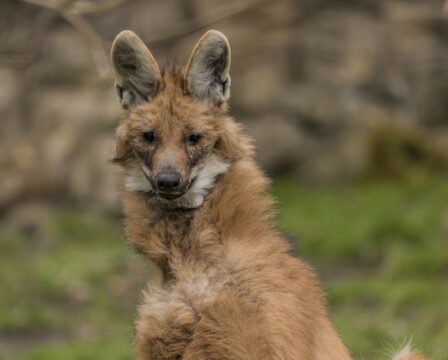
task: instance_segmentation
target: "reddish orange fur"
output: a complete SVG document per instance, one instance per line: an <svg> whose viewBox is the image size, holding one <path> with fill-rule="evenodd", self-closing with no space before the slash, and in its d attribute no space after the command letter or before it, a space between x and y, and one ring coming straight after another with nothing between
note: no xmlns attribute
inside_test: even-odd
<svg viewBox="0 0 448 360"><path fill-rule="evenodd" d="M167 209L160 206L144 193L122 190L125 236L134 247L157 264L163 275L162 283L150 284L143 303L140 307L136 324L136 339L138 360L170 359L199 360L299 359L304 360L349 360L351 356L337 334L327 314L325 299L315 272L307 263L288 254L289 246L276 229L272 198L269 192L269 181L255 163L253 147L238 125L227 114L227 104L212 108L200 104L185 93L182 71L173 69L163 73L163 85L154 100L130 110L123 119L117 132L117 161L125 166L133 157L133 148L144 145L137 140L145 126L157 127L163 137L172 140L173 154L186 177L189 172L185 156L176 144L177 132L189 127L206 129L205 142L214 143L206 150L231 164L229 171L219 176L215 185L200 208L192 210Z"/></svg>

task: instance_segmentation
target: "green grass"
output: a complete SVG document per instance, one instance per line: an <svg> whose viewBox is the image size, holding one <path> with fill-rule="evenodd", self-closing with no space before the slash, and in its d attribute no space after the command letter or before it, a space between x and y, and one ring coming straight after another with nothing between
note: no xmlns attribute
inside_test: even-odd
<svg viewBox="0 0 448 360"><path fill-rule="evenodd" d="M64 344L49 346L30 352L21 359L34 360L45 360L49 359L68 360L89 360L96 359L119 360L131 359L135 358L130 347L130 338L129 334L125 334L121 338L118 336L103 340L93 341L95 342L86 341L70 344Z"/></svg>
<svg viewBox="0 0 448 360"><path fill-rule="evenodd" d="M284 231L298 239L297 254L314 264L320 273L327 291L331 315L344 340L358 359L387 359L386 354L410 338L436 360L443 359L448 351L448 241L448 187L444 178L415 177L407 180L372 182L343 187L313 188L298 184L289 179L276 179L273 190L279 201L279 221ZM88 214L52 208L48 216L44 216L30 228L15 228L5 224L0 227L0 359L16 360L133 359L132 336L136 305L151 269L123 241L118 220L99 214Z"/></svg>
<svg viewBox="0 0 448 360"><path fill-rule="evenodd" d="M132 325L140 289L144 286L148 272L142 261L127 248L121 238L118 222L101 215L82 214L59 210L54 212L34 229L32 235L3 230L0 236L0 317L0 358L15 359L83 359L106 358L115 360L132 359ZM2 348L13 349L13 354L2 352Z"/></svg>
<svg viewBox="0 0 448 360"><path fill-rule="evenodd" d="M348 187L311 188L298 185L287 179L278 179L274 184L274 193L279 198L280 222L283 229L298 238L297 253L317 266L322 276L324 285L327 289L331 315L344 339L357 358L370 359L389 358L382 351L386 349L396 349L406 340L412 338L413 342L436 359L442 359L448 351L448 227L448 187L444 178L432 178L417 176L403 181L385 181L359 184Z"/></svg>

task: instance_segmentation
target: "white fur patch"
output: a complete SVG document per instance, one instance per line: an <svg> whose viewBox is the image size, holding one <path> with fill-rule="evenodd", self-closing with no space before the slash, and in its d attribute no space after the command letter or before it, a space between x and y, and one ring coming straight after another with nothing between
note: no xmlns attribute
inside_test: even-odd
<svg viewBox="0 0 448 360"><path fill-rule="evenodd" d="M220 160L215 156L211 156L205 163L203 167L195 172L194 170L191 176L196 178L193 184L186 194L175 200L169 200L159 199L171 207L184 208L197 208L201 206L207 193L211 190L215 183L216 177L219 175L227 172L230 166L231 165ZM151 171L142 165L135 162L127 166L125 177L125 186L128 191L140 191L147 192L152 190L152 187L148 179L151 175Z"/></svg>
<svg viewBox="0 0 448 360"><path fill-rule="evenodd" d="M148 169L143 169L140 164L135 162L131 164L126 167L125 182L125 188L129 191L140 191L147 192L152 190L152 186L143 172L144 170L149 178L152 172Z"/></svg>
<svg viewBox="0 0 448 360"><path fill-rule="evenodd" d="M214 186L216 178L219 175L227 172L230 166L230 164L224 162L212 155L206 162L202 169L199 170L194 183L187 193L175 202L179 202L178 206L185 208L196 208L201 206L207 193Z"/></svg>
<svg viewBox="0 0 448 360"><path fill-rule="evenodd" d="M393 360L405 360L411 355L412 351L412 349L410 345L408 343L405 347L396 354L394 355Z"/></svg>

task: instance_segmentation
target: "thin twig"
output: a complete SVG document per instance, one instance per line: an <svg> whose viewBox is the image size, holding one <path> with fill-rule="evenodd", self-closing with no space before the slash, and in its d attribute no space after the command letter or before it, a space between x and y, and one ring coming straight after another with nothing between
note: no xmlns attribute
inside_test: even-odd
<svg viewBox="0 0 448 360"><path fill-rule="evenodd" d="M74 10L82 14L89 14L105 12L113 9L118 6L120 6L129 1L130 0L108 0L98 3L93 3L89 1L78 1L75 5Z"/></svg>
<svg viewBox="0 0 448 360"><path fill-rule="evenodd" d="M104 43L102 39L93 28L81 15L71 12L65 11L61 11L61 15L80 33L82 34L89 43L92 55L94 61L99 75L102 80L108 80L111 76L111 72L108 58L105 51L104 47Z"/></svg>
<svg viewBox="0 0 448 360"><path fill-rule="evenodd" d="M63 8L70 11L80 14L87 14L98 13L108 11L129 1L130 0L105 0L99 3L90 1L80 1L72 0L68 5L66 1L56 0L21 0L31 4L53 9L59 9Z"/></svg>
<svg viewBox="0 0 448 360"><path fill-rule="evenodd" d="M109 65L109 61L104 48L104 42L103 40L94 29L82 16L76 9L77 0L58 0L54 1L44 0L21 0L28 3L49 8L54 9L84 37L88 43L91 51L92 57L101 80L106 80L111 78L111 70ZM111 0L106 3L117 5L118 1L116 0ZM126 0L118 0L122 2Z"/></svg>
<svg viewBox="0 0 448 360"><path fill-rule="evenodd" d="M192 19L175 25L170 28L159 35L155 35L144 39L148 42L154 43L155 42L163 42L178 37L187 35L216 23L244 12L256 6L258 6L265 2L271 0L241 1L238 0L231 3L201 14Z"/></svg>
<svg viewBox="0 0 448 360"><path fill-rule="evenodd" d="M100 4L94 5L86 1L68 0L21 0L29 3L53 9L57 11L79 32L83 35L90 45L92 56L99 74L102 79L108 79L111 74L109 63L104 47L104 42L94 29L81 15L84 13L105 11L119 5L129 0L106 0ZM221 21L245 12L270 0L254 0L246 1L236 0L228 4L224 5L199 15L193 19L177 24L160 34L144 39L151 43L168 41L175 38L184 36Z"/></svg>

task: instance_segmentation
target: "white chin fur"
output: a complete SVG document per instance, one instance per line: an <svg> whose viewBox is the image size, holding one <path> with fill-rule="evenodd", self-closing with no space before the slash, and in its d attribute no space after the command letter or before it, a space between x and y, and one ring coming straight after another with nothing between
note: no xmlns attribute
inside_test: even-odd
<svg viewBox="0 0 448 360"><path fill-rule="evenodd" d="M230 166L231 165L220 160L215 156L211 156L200 170L197 170L197 174L191 174L197 178L194 183L187 193L181 197L172 201L160 199L165 203L171 207L182 208L197 208L201 206L207 193L211 190L215 183L215 179L219 175L227 172ZM125 188L129 191L137 191L147 192L152 190L151 184L143 172L144 170L148 177L151 175L149 169L142 169L139 164L135 163L128 166L126 170L125 181Z"/></svg>
<svg viewBox="0 0 448 360"><path fill-rule="evenodd" d="M207 193L211 190L215 183L215 178L219 175L227 172L230 166L231 165L220 160L215 156L211 156L205 163L205 165L198 172L194 183L187 193L175 201L177 207L188 208L196 208L201 206Z"/></svg>

